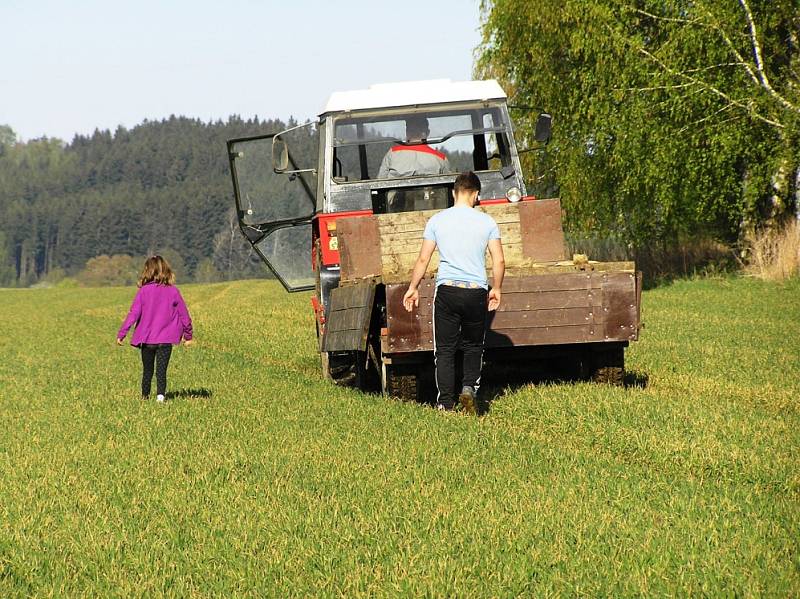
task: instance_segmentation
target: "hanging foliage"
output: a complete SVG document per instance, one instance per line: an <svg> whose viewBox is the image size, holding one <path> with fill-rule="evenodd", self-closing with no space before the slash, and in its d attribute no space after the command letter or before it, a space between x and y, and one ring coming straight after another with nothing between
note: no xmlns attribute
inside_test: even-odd
<svg viewBox="0 0 800 599"><path fill-rule="evenodd" d="M784 219L796 209L800 163L800 61L799 57L800 11L795 0L595 0L495 0L482 3L482 43L478 50L477 75L499 79L511 97L511 103L525 108L514 112L524 144L531 136L538 109L554 114L554 138L546 154L525 153L527 172L539 175L534 187L562 195L571 231L617 239L636 248L657 242L672 243L700 234L733 244L752 229Z"/></svg>

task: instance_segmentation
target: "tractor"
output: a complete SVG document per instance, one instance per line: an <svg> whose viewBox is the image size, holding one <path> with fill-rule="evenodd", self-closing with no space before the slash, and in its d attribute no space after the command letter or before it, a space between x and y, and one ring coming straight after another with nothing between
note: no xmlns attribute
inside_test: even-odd
<svg viewBox="0 0 800 599"><path fill-rule="evenodd" d="M373 85L367 89L333 93L317 119L271 134L229 140L227 146L240 231L288 292L310 291L323 376L338 384L377 390L401 399L431 402L434 389L432 304L435 287L436 253L420 286L420 307L408 313L401 304L429 217L453 204L451 191L458 172L474 170L482 184L478 209L489 213L499 225L506 263L502 305L487 317L485 360L525 371L538 362L570 364L582 378L614 384L623 383L625 348L639 337L642 278L632 262L596 262L583 256L567 257L559 198L538 198L527 193L505 92L496 81L463 81L437 80ZM397 173L385 168L386 155L393 152L433 153L446 168ZM551 117L543 112L537 120L534 140L542 146L550 139ZM411 136L409 122L427 122L425 137Z"/></svg>

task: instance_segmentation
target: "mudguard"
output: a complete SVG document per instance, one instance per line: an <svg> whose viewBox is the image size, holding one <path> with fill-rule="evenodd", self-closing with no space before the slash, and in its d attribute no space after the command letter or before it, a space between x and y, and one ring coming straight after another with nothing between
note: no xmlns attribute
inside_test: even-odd
<svg viewBox="0 0 800 599"><path fill-rule="evenodd" d="M365 351L366 347L375 295L376 285L374 281L369 280L362 282L339 287L331 290L329 310L322 343L322 351L328 352L349 351Z"/></svg>

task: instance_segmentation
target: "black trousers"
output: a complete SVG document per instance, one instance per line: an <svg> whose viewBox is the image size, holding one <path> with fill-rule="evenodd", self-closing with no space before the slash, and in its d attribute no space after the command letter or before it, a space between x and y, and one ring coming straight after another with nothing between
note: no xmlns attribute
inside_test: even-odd
<svg viewBox="0 0 800 599"><path fill-rule="evenodd" d="M444 285L439 285L436 290L433 315L434 341L434 350L438 396L438 402L448 408L455 404L456 386L455 376L456 370L455 358L459 343L463 353L463 371L462 386L479 387L486 325L488 292L484 288L470 289Z"/></svg>
<svg viewBox="0 0 800 599"><path fill-rule="evenodd" d="M151 384L155 366L157 385L157 395L165 395L167 384L167 370L172 350L172 344L143 344L140 346L143 368L142 383L141 388L143 397L149 396L151 389Z"/></svg>

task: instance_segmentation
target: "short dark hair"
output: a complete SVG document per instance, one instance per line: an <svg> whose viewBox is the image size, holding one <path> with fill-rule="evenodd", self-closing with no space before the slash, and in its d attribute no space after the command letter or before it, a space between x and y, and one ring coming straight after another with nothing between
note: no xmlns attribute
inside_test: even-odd
<svg viewBox="0 0 800 599"><path fill-rule="evenodd" d="M465 171L458 175L454 184L454 192L457 196L461 191L472 192L476 192L480 193L481 189L481 184L479 179L475 173L471 171Z"/></svg>
<svg viewBox="0 0 800 599"><path fill-rule="evenodd" d="M429 126L428 119L423 116L416 115L406 118L406 136L408 137L415 133L420 134L429 132Z"/></svg>

